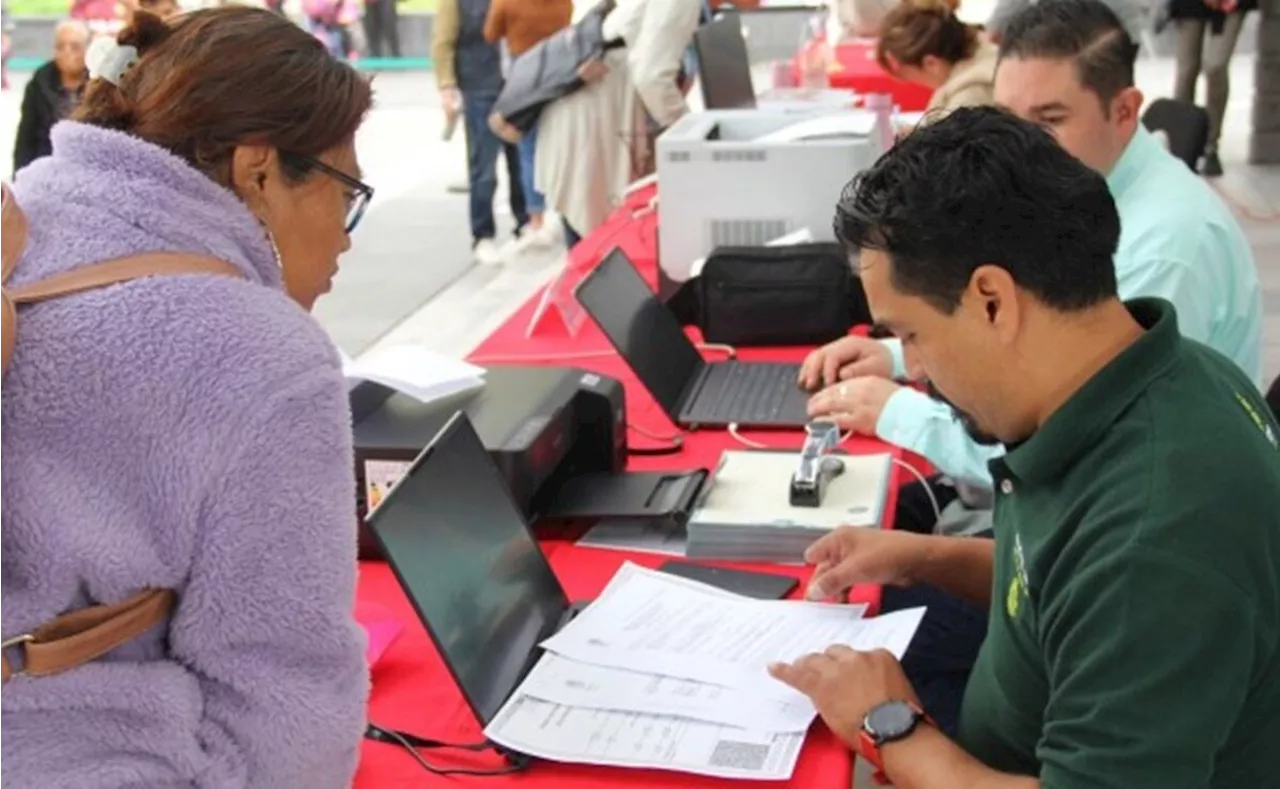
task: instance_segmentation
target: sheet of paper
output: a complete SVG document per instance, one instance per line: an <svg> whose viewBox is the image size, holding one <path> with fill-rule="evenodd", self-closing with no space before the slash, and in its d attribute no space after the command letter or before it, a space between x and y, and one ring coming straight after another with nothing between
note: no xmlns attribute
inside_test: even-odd
<svg viewBox="0 0 1280 789"><path fill-rule="evenodd" d="M766 143L799 142L807 140L835 137L865 137L871 135L875 127L875 115L860 109L808 118L756 138L756 142Z"/></svg>
<svg viewBox="0 0 1280 789"><path fill-rule="evenodd" d="M665 574L626 564L591 606L543 644L547 650L586 663L725 685L784 699L795 699L795 692L768 676L766 667L774 661L790 661L839 643L862 651L884 648L901 658L920 623L924 609L913 609L868 620L860 619L863 612L856 607L783 601L759 601L705 593L699 584L680 583Z"/></svg>
<svg viewBox="0 0 1280 789"><path fill-rule="evenodd" d="M792 776L803 741L804 733L768 734L673 717L589 709L560 705L515 694L485 730L487 739L518 752L554 761L677 771L726 778L762 780L786 780Z"/></svg>
<svg viewBox="0 0 1280 789"><path fill-rule="evenodd" d="M817 713L810 701L799 694L792 700L773 699L747 691L714 684L591 665L546 652L515 693L567 706L674 716L765 732L805 732Z"/></svg>
<svg viewBox="0 0 1280 789"><path fill-rule="evenodd" d="M457 394L481 388L484 384L484 369L417 346L399 345L376 349L357 360L344 363L344 373L351 388L361 381L374 381L427 404Z"/></svg>

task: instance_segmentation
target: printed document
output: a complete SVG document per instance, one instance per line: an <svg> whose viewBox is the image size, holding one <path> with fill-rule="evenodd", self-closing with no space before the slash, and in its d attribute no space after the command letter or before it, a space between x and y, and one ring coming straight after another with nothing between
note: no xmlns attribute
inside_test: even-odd
<svg viewBox="0 0 1280 789"><path fill-rule="evenodd" d="M586 664L547 652L537 663L515 694L568 706L672 716L743 728L759 732L806 732L817 712L808 699L798 694L794 700L772 699L752 692L713 684Z"/></svg>
<svg viewBox="0 0 1280 789"><path fill-rule="evenodd" d="M850 606L782 601L760 601L706 591L703 585L627 563L612 580L598 599L562 630L542 643L546 650L580 662L740 688L784 700L794 700L799 694L767 675L767 665L779 661L789 662L839 643L860 650L886 649L901 659L922 619L924 609L911 609L872 619L861 619L863 610Z"/></svg>
<svg viewBox="0 0 1280 789"><path fill-rule="evenodd" d="M372 381L409 396L425 404L482 388L485 382L485 370L458 359L439 354L418 346L400 345L376 349L354 361L344 355L343 371L350 389L364 381Z"/></svg>
<svg viewBox="0 0 1280 789"><path fill-rule="evenodd" d="M520 753L556 761L638 768L662 769L726 778L762 780L787 780L793 773L803 741L804 733L761 733L673 717L571 707L516 694L499 712L484 733L489 740Z"/></svg>

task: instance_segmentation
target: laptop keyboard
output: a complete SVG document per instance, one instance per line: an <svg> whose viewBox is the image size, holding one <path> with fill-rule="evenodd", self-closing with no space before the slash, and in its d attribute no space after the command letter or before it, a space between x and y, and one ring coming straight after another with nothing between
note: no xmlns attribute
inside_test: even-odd
<svg viewBox="0 0 1280 789"><path fill-rule="evenodd" d="M735 422L745 425L803 423L804 394L797 389L798 364L727 363L714 366L687 417L692 421L725 424Z"/></svg>

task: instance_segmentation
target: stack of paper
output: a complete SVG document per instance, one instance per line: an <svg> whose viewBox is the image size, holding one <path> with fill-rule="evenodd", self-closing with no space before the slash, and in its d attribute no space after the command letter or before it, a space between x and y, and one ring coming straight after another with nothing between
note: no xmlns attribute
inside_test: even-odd
<svg viewBox="0 0 1280 789"><path fill-rule="evenodd" d="M749 599L682 578L626 564L589 608L543 645L547 652L484 732L490 740L518 752L559 761L662 769L733 778L781 781L790 778L815 711L808 699L768 676L767 666L774 661L789 661L838 643L865 650L884 648L901 657L919 624L924 609L912 609L876 619L863 619L864 607Z"/></svg>
<svg viewBox="0 0 1280 789"><path fill-rule="evenodd" d="M832 455L843 464L843 472L829 480L820 507L791 506L789 497L791 480L798 466L799 453L755 451L728 451L723 454L721 462L689 520L686 553L689 558L782 562L802 562L805 550L816 540L840 525L879 526L891 478L891 456L887 454L859 455Z"/></svg>
<svg viewBox="0 0 1280 789"><path fill-rule="evenodd" d="M400 345L375 349L357 361L344 356L344 373L351 388L363 381L372 381L412 397L425 404L483 387L485 370L457 359L442 355L417 346Z"/></svg>

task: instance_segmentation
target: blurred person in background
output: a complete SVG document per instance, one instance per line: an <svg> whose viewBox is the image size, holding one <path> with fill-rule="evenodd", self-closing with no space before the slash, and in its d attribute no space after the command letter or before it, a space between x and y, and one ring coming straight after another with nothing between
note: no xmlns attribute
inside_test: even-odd
<svg viewBox="0 0 1280 789"><path fill-rule="evenodd" d="M500 155L505 158L508 176L510 208L516 223L516 237L521 234L529 220L522 183L519 152L516 146L504 142L490 130L488 119L503 84L502 57L499 47L485 39L484 31L490 0L440 0L433 26L432 58L447 126L462 120L466 140L468 167L469 213L474 261L483 265L495 265L503 261L503 254L495 240L497 231L493 205L497 190L497 160Z"/></svg>
<svg viewBox="0 0 1280 789"><path fill-rule="evenodd" d="M53 128L53 152L22 171L11 192L31 231L8 285L19 287L101 262L149 253L182 254L220 261L227 274L195 273L145 277L40 303L21 312L15 353L4 377L3 420L3 633L9 666L30 667L11 640L71 612L123 601L146 589L173 591L174 605L165 620L114 650L58 674L12 676L3 688L3 786L112 788L161 787L344 789L351 785L365 723L369 682L363 631L354 618L357 534L351 514L351 424L339 353L309 310L328 289L373 189L362 182L353 139L373 100L368 81L297 26L264 9L233 6L184 14L170 24L138 12L91 81L73 118Z"/></svg>
<svg viewBox="0 0 1280 789"><path fill-rule="evenodd" d="M365 45L368 55L379 58L386 56L397 58L401 57L401 47L398 26L398 17L397 0L364 0L364 9L361 17L364 31Z"/></svg>
<svg viewBox="0 0 1280 789"><path fill-rule="evenodd" d="M546 195L547 207L561 216L567 244L572 247L580 237L600 225L620 201L628 184L649 165L647 115L659 129L667 128L690 110L679 80L683 59L703 11L702 0L618 0L616 8L604 19L604 40L623 40L625 47L608 50L603 58L585 64L580 74L587 83L583 88L547 105L540 118L534 185ZM597 0L580 0L575 6L575 20L595 6Z"/></svg>
<svg viewBox="0 0 1280 789"><path fill-rule="evenodd" d="M885 16L877 45L877 60L884 70L900 79L930 88L933 92L926 110L935 113L946 113L963 106L993 105L993 87L998 56L997 48L984 38L977 27L960 21L947 0L906 0Z"/></svg>
<svg viewBox="0 0 1280 789"><path fill-rule="evenodd" d="M120 0L72 0L69 14L70 18L82 21L88 26L92 34L109 33L113 34L124 26L126 13Z"/></svg>
<svg viewBox="0 0 1280 789"><path fill-rule="evenodd" d="M517 58L547 37L569 25L573 12L573 0L492 0L485 23L484 38L491 44L505 42L510 57ZM562 234L560 227L544 226L545 198L534 186L534 168L538 127L536 123L522 135L519 143L521 183L529 216L528 230L516 241L516 252L535 247L549 247L560 241Z"/></svg>
<svg viewBox="0 0 1280 789"><path fill-rule="evenodd" d="M1204 74L1206 87L1206 106L1210 122L1209 135L1200 168L1203 175L1214 177L1224 174L1218 148L1229 95L1229 66L1247 13L1257 8L1257 0L1168 0L1168 18L1175 23L1177 31L1175 98L1194 104L1200 75Z"/></svg>
<svg viewBox="0 0 1280 789"><path fill-rule="evenodd" d="M54 57L35 70L25 88L13 154L13 169L15 173L37 159L51 153L50 132L55 123L69 116L81 100L87 80L85 55L89 39L89 30L85 24L77 20L64 20L55 28Z"/></svg>
<svg viewBox="0 0 1280 789"><path fill-rule="evenodd" d="M353 30L361 15L360 0L303 0L303 8L310 30L326 47L333 56L339 59L356 59L360 49Z"/></svg>
<svg viewBox="0 0 1280 789"><path fill-rule="evenodd" d="M11 34L13 26L7 6L0 7L0 16L2 20L3 29L0 33L0 89L7 90L9 86L7 66L11 51Z"/></svg>

